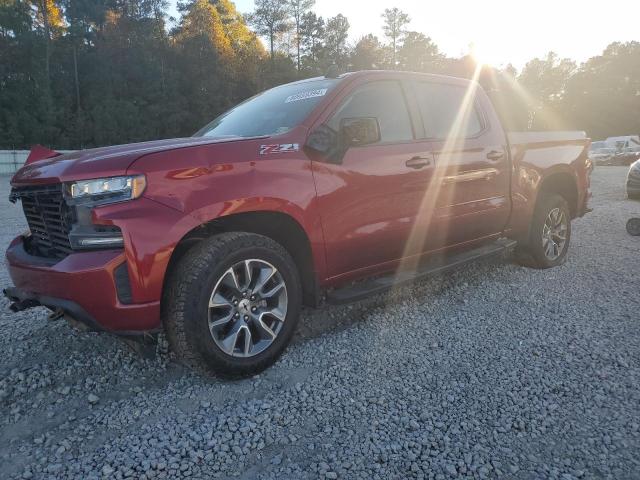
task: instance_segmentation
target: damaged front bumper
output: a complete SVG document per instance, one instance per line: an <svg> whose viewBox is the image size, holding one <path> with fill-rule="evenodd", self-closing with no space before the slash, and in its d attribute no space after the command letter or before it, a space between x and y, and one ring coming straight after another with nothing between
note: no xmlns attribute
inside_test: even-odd
<svg viewBox="0 0 640 480"><path fill-rule="evenodd" d="M124 251L118 250L87 251L74 253L57 262L50 262L31 255L24 249L23 237L17 237L8 248L6 255L6 261L10 276L15 285L4 290L4 294L11 302L10 308L15 312L38 306L45 306L59 315L63 315L86 326L91 330L112 332L121 335L136 335L154 333L159 330L159 318L160 308L159 301L140 303L126 303L126 288L122 288L122 280L117 273L127 266Z"/></svg>

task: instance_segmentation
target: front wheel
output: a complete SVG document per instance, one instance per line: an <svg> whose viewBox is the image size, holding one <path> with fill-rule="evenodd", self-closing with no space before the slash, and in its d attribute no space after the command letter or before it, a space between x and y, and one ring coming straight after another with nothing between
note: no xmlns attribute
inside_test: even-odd
<svg viewBox="0 0 640 480"><path fill-rule="evenodd" d="M542 269L554 267L564 263L567 254L571 236L571 220L569 208L565 199L559 195L541 192L542 197L538 200L531 223L529 240L522 252L523 263L528 266Z"/></svg>
<svg viewBox="0 0 640 480"><path fill-rule="evenodd" d="M300 281L294 261L284 248L269 238L260 235L238 232L215 235L187 252L172 273L163 300L163 321L171 347L179 359L192 366L205 369L224 376L242 376L258 373L277 360L294 334L300 312L301 300Z"/></svg>

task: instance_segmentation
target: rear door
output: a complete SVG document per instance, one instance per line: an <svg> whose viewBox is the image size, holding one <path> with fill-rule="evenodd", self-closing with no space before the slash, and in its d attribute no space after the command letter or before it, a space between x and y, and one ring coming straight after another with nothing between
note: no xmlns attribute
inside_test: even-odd
<svg viewBox="0 0 640 480"><path fill-rule="evenodd" d="M430 212L428 250L434 250L497 235L504 230L510 211L510 175L506 139L487 97L475 84L459 84L427 79L412 82L417 107L424 125L424 149L433 152L435 166L427 208Z"/></svg>
<svg viewBox="0 0 640 480"><path fill-rule="evenodd" d="M373 117L378 119L381 139L375 144L349 148L338 164L321 161L312 162L325 241L328 271L330 277L389 269L396 260L422 252L425 246L419 242L409 242L426 188L433 171L432 157L415 138L414 128L407 104L406 92L401 82L394 80L375 80L353 86L323 123L336 132L342 118Z"/></svg>

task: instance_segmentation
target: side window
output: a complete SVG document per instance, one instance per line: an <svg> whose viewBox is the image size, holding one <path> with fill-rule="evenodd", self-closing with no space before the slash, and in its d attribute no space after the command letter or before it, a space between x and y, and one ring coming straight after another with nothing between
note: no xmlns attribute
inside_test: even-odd
<svg viewBox="0 0 640 480"><path fill-rule="evenodd" d="M358 88L341 105L326 124L337 132L339 128L340 120L344 118L365 117L377 117L380 129L381 143L409 141L413 139L412 126L403 93L398 82L392 81L376 81L364 85Z"/></svg>
<svg viewBox="0 0 640 480"><path fill-rule="evenodd" d="M450 137L455 138L473 137L482 131L483 126L475 105L475 98L465 99L466 89L459 86L435 83L419 82L416 86L416 97L418 105L424 124L426 135L429 138L445 139Z"/></svg>

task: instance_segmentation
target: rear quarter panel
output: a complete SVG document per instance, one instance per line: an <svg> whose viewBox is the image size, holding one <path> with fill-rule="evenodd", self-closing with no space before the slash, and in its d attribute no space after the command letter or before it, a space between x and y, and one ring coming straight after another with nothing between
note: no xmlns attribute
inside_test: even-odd
<svg viewBox="0 0 640 480"><path fill-rule="evenodd" d="M591 164L588 155L590 141L583 132L512 132L508 134L512 164L512 210L511 219L507 232L511 236L518 238L526 238L540 188L545 179L558 173L565 173L575 181L578 195L575 216L580 216L584 213L589 194Z"/></svg>

